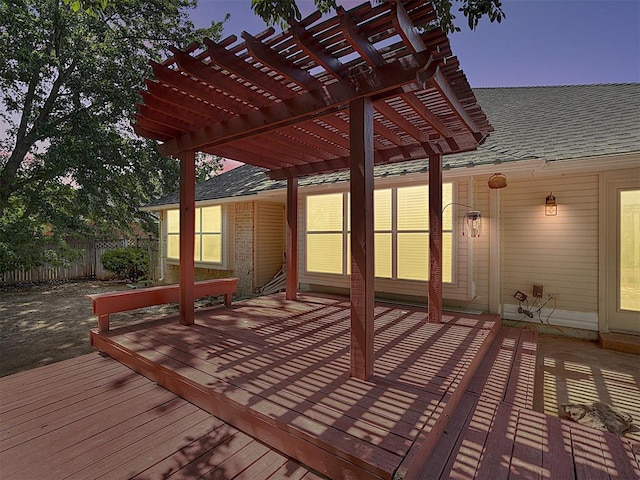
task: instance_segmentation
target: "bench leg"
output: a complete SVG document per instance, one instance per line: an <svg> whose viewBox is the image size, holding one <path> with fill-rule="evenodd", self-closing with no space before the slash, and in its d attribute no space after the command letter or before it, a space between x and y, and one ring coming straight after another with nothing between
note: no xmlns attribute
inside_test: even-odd
<svg viewBox="0 0 640 480"><path fill-rule="evenodd" d="M98 316L98 328L99 332L105 332L109 331L109 314L103 314Z"/></svg>
<svg viewBox="0 0 640 480"><path fill-rule="evenodd" d="M224 302L227 307L231 306L232 302L232 293L226 293L224 296Z"/></svg>

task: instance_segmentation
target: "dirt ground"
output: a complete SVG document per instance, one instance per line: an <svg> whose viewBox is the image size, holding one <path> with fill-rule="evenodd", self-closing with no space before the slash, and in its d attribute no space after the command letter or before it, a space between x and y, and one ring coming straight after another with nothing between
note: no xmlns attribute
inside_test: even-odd
<svg viewBox="0 0 640 480"><path fill-rule="evenodd" d="M48 284L25 287L7 287L0 290L0 376L5 376L25 370L92 352L93 349L89 342L89 331L97 326L97 319L92 313L91 302L84 296L92 294L129 289L123 282L80 281L55 284ZM134 320L139 320L149 315L170 313L177 311L177 305L167 305L111 315L111 325Z"/></svg>

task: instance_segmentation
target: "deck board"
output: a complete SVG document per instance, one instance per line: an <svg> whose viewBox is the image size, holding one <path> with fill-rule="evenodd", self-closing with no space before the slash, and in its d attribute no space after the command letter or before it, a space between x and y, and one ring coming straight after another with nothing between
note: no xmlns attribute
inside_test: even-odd
<svg viewBox="0 0 640 480"><path fill-rule="evenodd" d="M445 313L443 324L425 324L425 309L383 304L376 305L376 366L371 381L355 380L348 375L348 303L340 298L302 296L299 302L288 302L277 296L237 303L232 307L198 311L195 326L180 326L175 318L157 318L125 325L103 334L92 333L92 341L126 366L97 354L54 364L0 379L0 470L3 478L139 478L254 480L389 479L489 479L508 478L545 479L640 478L640 444L532 410L536 347L535 331L496 327L495 317ZM177 396L136 373L141 372L182 396Z"/></svg>
<svg viewBox="0 0 640 480"><path fill-rule="evenodd" d="M368 382L349 378L349 302L339 298L321 298L302 296L297 302L286 301L282 295L237 302L230 308L199 311L194 326L184 327L172 318L145 326L138 325L116 329L102 334L93 333L94 344L139 371L242 430L275 446L286 453L296 454L300 460L332 478L391 478L402 462L417 445L421 453L415 457L421 460L436 443L428 435L440 435L459 398L458 387L469 382L479 362L478 354L487 349L500 325L495 316L450 316L443 324L428 324L423 309L376 304L376 359L374 375Z"/></svg>
<svg viewBox="0 0 640 480"><path fill-rule="evenodd" d="M535 376L535 332L509 328L502 328L465 394L458 411L460 415L449 424L447 434L439 444L422 471L424 478L445 479L550 479L577 480L606 479L640 479L640 468L638 464L640 445L628 439L590 429L579 424L533 411L533 380Z"/></svg>
<svg viewBox="0 0 640 480"><path fill-rule="evenodd" d="M5 435L0 450L0 471L2 478L31 479L54 478L129 478L137 475L141 478L166 478L168 473L183 471L172 478L194 478L192 467L206 456L220 458L207 471L217 467L226 479L242 478L243 471L252 465L272 471L275 479L279 470L295 472L300 479L310 471L297 462L268 447L113 360L95 353L9 376L0 379L0 425ZM251 443L254 451L262 451L263 460L221 465L224 460L234 455ZM39 409L25 413L19 408L6 408L5 399L18 386L27 405L40 405ZM41 403L44 394L55 384L59 393L46 404Z"/></svg>

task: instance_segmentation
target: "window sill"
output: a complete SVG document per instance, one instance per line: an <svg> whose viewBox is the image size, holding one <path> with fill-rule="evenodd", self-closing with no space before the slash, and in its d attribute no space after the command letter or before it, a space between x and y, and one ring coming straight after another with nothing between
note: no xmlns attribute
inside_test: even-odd
<svg viewBox="0 0 640 480"><path fill-rule="evenodd" d="M195 268L209 269L216 270L233 270L228 264L220 263L195 262ZM165 263L168 265L179 266L180 263L178 259L173 259L165 258Z"/></svg>

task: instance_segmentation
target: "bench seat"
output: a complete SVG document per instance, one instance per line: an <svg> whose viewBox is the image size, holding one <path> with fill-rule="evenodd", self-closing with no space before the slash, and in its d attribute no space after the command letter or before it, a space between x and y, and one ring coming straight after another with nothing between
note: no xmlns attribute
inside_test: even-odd
<svg viewBox="0 0 640 480"><path fill-rule="evenodd" d="M89 295L86 296L92 301L93 313L98 316L98 328L101 333L109 330L109 314L151 306L179 302L179 285L175 284L133 290ZM231 305L233 293L237 292L237 278L226 278L194 282L194 298L200 298L210 296L224 295L224 302L227 307Z"/></svg>

